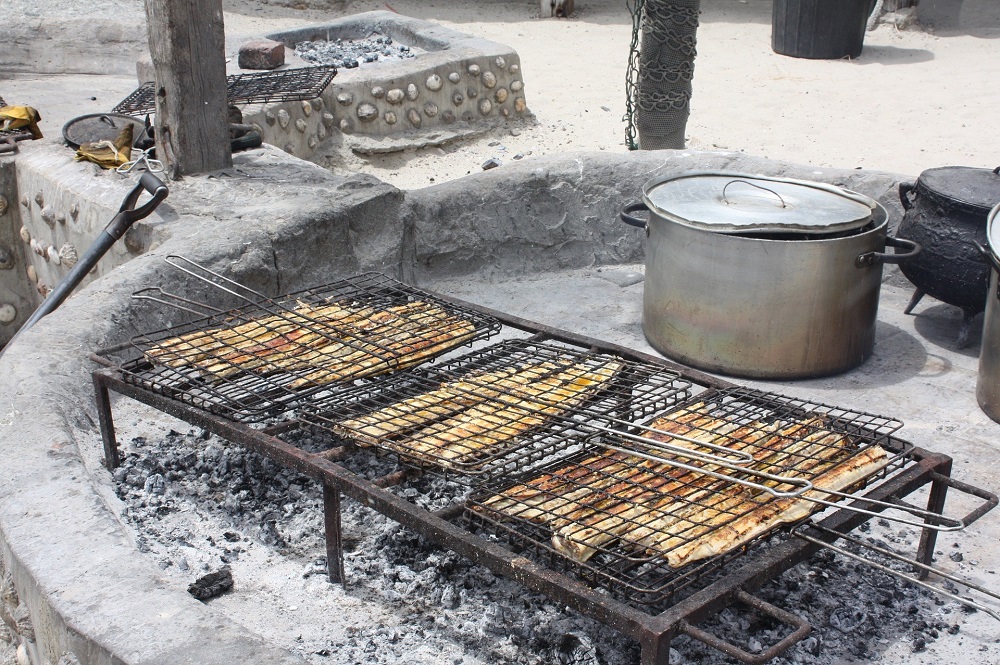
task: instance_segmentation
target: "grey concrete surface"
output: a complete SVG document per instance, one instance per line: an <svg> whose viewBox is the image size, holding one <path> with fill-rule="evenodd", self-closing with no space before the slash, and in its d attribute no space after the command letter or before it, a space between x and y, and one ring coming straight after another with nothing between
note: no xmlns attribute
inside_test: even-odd
<svg viewBox="0 0 1000 665"><path fill-rule="evenodd" d="M238 156L232 172L176 182L168 199L173 215L160 244L85 287L0 356L0 557L34 625L34 644L47 664L72 651L82 663L293 663L297 657L270 648L231 619L190 598L184 589L166 584L140 552L114 511L110 475L102 468L90 377L89 352L125 341L133 333L175 323L174 315L129 298L136 289L163 284L188 297L223 305L218 293L164 265L166 254L183 254L267 294L287 292L366 270L377 270L507 311L642 349L638 320L642 234L617 222L616 209L637 196L643 180L654 175L716 167L840 183L886 202L895 225L901 212L893 200L898 175L857 171L836 171L772 162L731 153L650 152L618 156L583 154L508 167L406 194L369 177L343 178L268 148ZM840 377L775 386L816 399L901 416L914 443L955 455L962 478L996 488L997 426L980 413L974 403L975 348L957 352L948 347L958 320L957 310L927 301L913 318L899 315L908 290L894 281L884 288L876 355L867 364ZM980 564L964 572L987 581L1000 562L992 549L999 529L992 514L970 531ZM983 616L973 616L961 638L993 650ZM960 648L947 635L934 648Z"/></svg>

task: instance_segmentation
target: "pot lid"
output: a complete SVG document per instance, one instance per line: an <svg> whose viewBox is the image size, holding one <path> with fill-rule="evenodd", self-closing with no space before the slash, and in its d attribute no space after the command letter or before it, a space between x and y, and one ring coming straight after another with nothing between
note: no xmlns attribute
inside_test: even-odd
<svg viewBox="0 0 1000 665"><path fill-rule="evenodd" d="M126 125L132 124L134 139L140 137L145 129L144 121L130 116L112 113L95 113L76 117L68 121L63 128L63 138L69 146L75 149L84 143L106 140L113 141L117 138Z"/></svg>
<svg viewBox="0 0 1000 665"><path fill-rule="evenodd" d="M954 166L929 169L922 172L916 182L920 194L930 195L946 205L956 206L971 212L986 215L1000 200L1000 166L993 170L982 168Z"/></svg>
<svg viewBox="0 0 1000 665"><path fill-rule="evenodd" d="M789 232L820 234L856 230L868 223L877 204L872 199L853 192L822 183L721 172L697 172L650 182L643 189L650 209L666 218L691 227L722 233L776 233Z"/></svg>

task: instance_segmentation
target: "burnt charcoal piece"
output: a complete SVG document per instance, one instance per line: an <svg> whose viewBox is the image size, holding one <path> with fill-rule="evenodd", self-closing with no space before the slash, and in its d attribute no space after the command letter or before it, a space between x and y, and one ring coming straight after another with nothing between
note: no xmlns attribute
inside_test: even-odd
<svg viewBox="0 0 1000 665"><path fill-rule="evenodd" d="M200 600L205 601L218 596L232 589L234 584L231 572L228 566L217 571L204 575L188 586L188 592L196 598Z"/></svg>

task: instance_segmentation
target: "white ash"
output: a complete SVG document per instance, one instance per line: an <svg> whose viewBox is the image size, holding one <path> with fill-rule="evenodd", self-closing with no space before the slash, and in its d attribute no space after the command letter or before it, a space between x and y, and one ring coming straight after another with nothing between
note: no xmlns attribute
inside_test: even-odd
<svg viewBox="0 0 1000 665"><path fill-rule="evenodd" d="M332 41L303 41L295 45L296 54L304 60L319 65L330 65L341 68L355 68L364 63L369 63L381 60L397 60L415 57L416 53L407 45L395 44L391 37L377 33L373 33L364 39L354 40L337 39Z"/></svg>
<svg viewBox="0 0 1000 665"><path fill-rule="evenodd" d="M314 481L232 443L196 430L169 431L160 436L135 436L123 450L123 464L114 474L126 521L135 528L138 547L159 565L165 576L182 589L207 572L230 566L237 585L232 592L209 602L279 646L299 653L311 663L391 663L535 665L554 663L578 665L630 665L639 661L639 645L615 631L426 541L396 523L350 499L341 504L347 588L327 582L321 487ZM909 639L914 650L922 650L944 631L958 632L963 612L955 604L936 601L925 591L831 553L821 553L757 592L759 596L812 622L814 633L773 663L828 665L875 660L892 640ZM742 609L724 611L702 626L751 651L767 648L790 630ZM394 490L429 510L443 508L462 495L462 485L426 474ZM671 662L711 665L735 662L694 640L679 636L672 645ZM393 459L360 451L342 463L369 479L395 470ZM322 449L322 441L301 433L295 443L310 450ZM882 540L897 539L888 528L876 526Z"/></svg>

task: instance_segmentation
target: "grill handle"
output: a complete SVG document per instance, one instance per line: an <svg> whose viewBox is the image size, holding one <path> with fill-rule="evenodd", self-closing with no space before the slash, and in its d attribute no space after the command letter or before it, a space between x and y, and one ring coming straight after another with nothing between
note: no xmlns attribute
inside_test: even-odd
<svg viewBox="0 0 1000 665"><path fill-rule="evenodd" d="M996 494L969 484L963 482L937 472L933 472L931 476L933 481L942 483L946 485L950 488L985 500L983 504L960 520L966 526L970 525L995 507L1000 503L1000 499Z"/></svg>
<svg viewBox="0 0 1000 665"><path fill-rule="evenodd" d="M744 663L751 665L761 665L784 652L792 646L806 637L811 632L811 625L804 619L777 607L739 588L734 595L736 600L787 625L792 626L795 630L780 641L761 653L751 653L685 621L679 622L679 628L681 632Z"/></svg>
<svg viewBox="0 0 1000 665"><path fill-rule="evenodd" d="M631 203L624 206L621 210L619 214L621 221L630 226L643 229L647 237L649 236L649 228L648 223L644 220L634 216L632 213L643 211L649 212L649 209L645 203L640 201Z"/></svg>
<svg viewBox="0 0 1000 665"><path fill-rule="evenodd" d="M977 602L942 589L915 577L896 570L858 554L854 553L825 540L811 536L802 532L802 527L797 527L791 532L794 536L819 547L824 548L918 586L970 608L981 611L1000 622L1000 613ZM815 523L808 523L807 526L835 539L842 539L887 557L907 564L919 570L933 574L981 593L995 600L1000 600L1000 595L968 580L951 575L942 570L907 557L887 548L883 548L850 535L824 527Z"/></svg>

